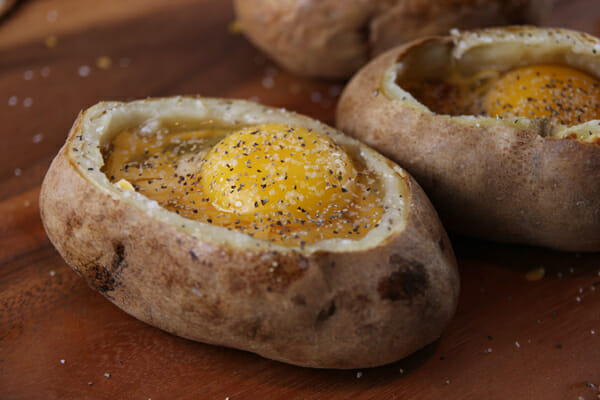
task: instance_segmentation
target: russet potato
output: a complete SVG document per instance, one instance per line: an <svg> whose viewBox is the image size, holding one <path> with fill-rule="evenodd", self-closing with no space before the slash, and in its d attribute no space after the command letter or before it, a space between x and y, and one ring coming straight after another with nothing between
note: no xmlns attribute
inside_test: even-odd
<svg viewBox="0 0 600 400"><path fill-rule="evenodd" d="M272 359L303 366L326 368L352 368L376 366L396 361L439 338L455 311L459 289L459 278L451 245L436 213L418 184L400 167L359 142L315 120L280 109L270 108L244 101L183 97L100 103L80 113L64 145L53 162L45 178L40 195L41 216L48 236L67 263L92 287L130 315L176 335L199 341L246 350ZM108 174L104 149L116 148L115 136L131 128L138 129L147 141L158 135L170 135L164 128L183 124L196 130L211 124L233 129L260 124L287 124L323 134L349 156L358 170L369 170L378 182L383 213L378 224L359 237L343 236L301 244L293 242L285 243L252 236L240 230L179 215L141 192L143 181L121 180Z"/></svg>
<svg viewBox="0 0 600 400"><path fill-rule="evenodd" d="M567 30L524 26L459 32L449 36L424 38L382 54L358 72L343 92L337 110L337 126L346 133L363 141L402 165L417 179L431 199L447 229L455 232L504 242L530 244L570 251L600 251L600 52L600 40L589 35Z"/></svg>

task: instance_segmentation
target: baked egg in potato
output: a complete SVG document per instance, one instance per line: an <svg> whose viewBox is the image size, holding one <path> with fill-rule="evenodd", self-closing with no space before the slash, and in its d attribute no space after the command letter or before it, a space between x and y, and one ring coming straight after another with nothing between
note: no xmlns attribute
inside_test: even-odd
<svg viewBox="0 0 600 400"><path fill-rule="evenodd" d="M424 38L381 55L357 73L342 94L337 111L337 127L368 144L402 165L417 179L431 199L448 230L498 241L536 245L570 251L600 251L600 40L589 35L568 30L523 26L454 33L450 36Z"/></svg>
<svg viewBox="0 0 600 400"><path fill-rule="evenodd" d="M326 78L348 78L371 58L393 47L425 36L445 34L452 28L470 29L513 24L537 24L551 8L553 0L329 0L235 0L234 4L237 18L245 35L259 48L288 70L301 75Z"/></svg>
<svg viewBox="0 0 600 400"><path fill-rule="evenodd" d="M187 97L175 97L128 102L102 102L81 113L44 179L40 200L41 215L48 236L64 259L86 282L131 316L184 338L251 351L272 359L303 366L327 368L352 368L376 366L396 361L437 339L455 311L460 284L452 248L436 213L418 184L400 167L358 141L308 117L244 101Z"/></svg>

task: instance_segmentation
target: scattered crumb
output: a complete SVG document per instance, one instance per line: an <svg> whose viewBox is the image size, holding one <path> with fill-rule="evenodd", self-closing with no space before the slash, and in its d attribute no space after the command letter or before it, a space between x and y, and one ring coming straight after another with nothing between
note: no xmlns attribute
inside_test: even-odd
<svg viewBox="0 0 600 400"><path fill-rule="evenodd" d="M90 67L86 65L83 65L78 68L78 72L79 76L83 77L87 77L90 73L91 72Z"/></svg>
<svg viewBox="0 0 600 400"><path fill-rule="evenodd" d="M51 277L54 277L56 274L57 273L53 270L52 269L49 273Z"/></svg>
<svg viewBox="0 0 600 400"><path fill-rule="evenodd" d="M88 383L89 386L93 386L94 384L95 383L91 381L89 382Z"/></svg>
<svg viewBox="0 0 600 400"><path fill-rule="evenodd" d="M399 371L400 374L404 374L405 370L404 372L404 369L400 368Z"/></svg>
<svg viewBox="0 0 600 400"><path fill-rule="evenodd" d="M446 385L449 385L451 383L450 379L446 379L445 382Z"/></svg>
<svg viewBox="0 0 600 400"><path fill-rule="evenodd" d="M58 37L54 35L50 35L44 39L44 43L47 48L55 48L58 44Z"/></svg>
<svg viewBox="0 0 600 400"><path fill-rule="evenodd" d="M38 144L36 143L40 143L43 139L44 137L43 133L37 133L39 134L35 134L32 138L32 142Z"/></svg>
<svg viewBox="0 0 600 400"><path fill-rule="evenodd" d="M230 34L239 34L243 32L243 25L240 20L235 20L231 22L228 27L228 30Z"/></svg>
<svg viewBox="0 0 600 400"><path fill-rule="evenodd" d="M23 171L19 168L15 168L14 171L14 175L17 176L21 176L22 172Z"/></svg>
<svg viewBox="0 0 600 400"><path fill-rule="evenodd" d="M34 75L34 71L30 70L28 70L24 72L23 77L24 80L29 80L33 79Z"/></svg>
<svg viewBox="0 0 600 400"><path fill-rule="evenodd" d="M96 65L99 69L103 69L104 70L109 69L112 65L112 60L110 57L106 56L101 56L96 59Z"/></svg>
<svg viewBox="0 0 600 400"><path fill-rule="evenodd" d="M545 276L545 272L546 272L544 267L538 267L540 268L533 269L528 272L525 276L526 280L531 281L536 281L540 280Z"/></svg>
<svg viewBox="0 0 600 400"><path fill-rule="evenodd" d="M356 378L359 379L363 376L363 373L360 371L356 373Z"/></svg>
<svg viewBox="0 0 600 400"><path fill-rule="evenodd" d="M106 378L110 378L111 376L111 374L109 373L104 373L104 377Z"/></svg>
<svg viewBox="0 0 600 400"><path fill-rule="evenodd" d="M17 105L18 101L18 97L16 96L11 96L8 100L8 105L12 107Z"/></svg>
<svg viewBox="0 0 600 400"><path fill-rule="evenodd" d="M31 97L28 97L23 100L23 106L27 108L31 106L33 103L33 101Z"/></svg>

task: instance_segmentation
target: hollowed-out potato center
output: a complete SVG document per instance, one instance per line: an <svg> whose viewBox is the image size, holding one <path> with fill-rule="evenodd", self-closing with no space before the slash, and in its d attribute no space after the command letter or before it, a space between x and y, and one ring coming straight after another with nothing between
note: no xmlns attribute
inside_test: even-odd
<svg viewBox="0 0 600 400"><path fill-rule="evenodd" d="M112 183L126 190L134 190L157 202L163 207L187 218L240 231L257 238L285 245L302 246L333 238L360 239L373 228L378 226L384 213L381 179L373 171L369 171L359 156L348 151L325 135L303 127L280 124L270 124L243 126L222 126L208 124L201 127L193 127L176 125L148 132L141 128L126 129L115 135L102 149L104 161L103 171Z"/></svg>
<svg viewBox="0 0 600 400"><path fill-rule="evenodd" d="M596 70L592 69L593 51L588 55L572 53L564 46L551 42L520 43L515 41L483 42L469 47L464 43L442 43L438 41L430 41L411 49L401 57L395 67L397 72L395 83L434 113L455 116L468 115L507 118L545 119L561 125L572 126L598 119L600 115L600 84Z"/></svg>

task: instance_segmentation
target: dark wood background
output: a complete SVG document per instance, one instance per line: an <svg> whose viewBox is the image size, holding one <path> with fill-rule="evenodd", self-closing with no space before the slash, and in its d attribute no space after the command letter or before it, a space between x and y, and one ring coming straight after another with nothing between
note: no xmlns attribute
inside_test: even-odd
<svg viewBox="0 0 600 400"><path fill-rule="evenodd" d="M227 399L283 398L288 399L354 398L367 399L600 399L600 254L579 255L525 247L500 245L453 237L462 276L462 291L457 316L440 340L405 360L381 368L347 371L313 370L278 363L244 352L200 344L178 338L134 320L84 284L61 259L46 237L39 218L38 203L39 187L51 159L60 147L78 111L102 100L185 94L254 99L266 104L289 108L333 124L335 102L344 82L313 81L292 76L276 67L240 36L229 31L233 16L229 1L94 0L28 0L0 22L0 293L0 399ZM544 24L574 28L600 35L600 2L596 0L561 0ZM528 270L544 267L547 275L539 281L526 280Z"/></svg>

